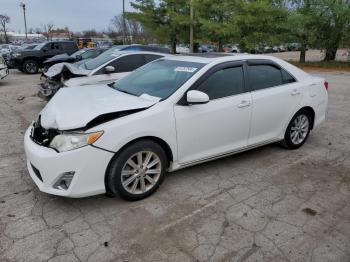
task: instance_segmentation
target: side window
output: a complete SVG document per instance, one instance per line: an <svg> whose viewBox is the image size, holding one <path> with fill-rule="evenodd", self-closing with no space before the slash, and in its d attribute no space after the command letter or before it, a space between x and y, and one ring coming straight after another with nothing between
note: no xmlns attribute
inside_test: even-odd
<svg viewBox="0 0 350 262"><path fill-rule="evenodd" d="M62 43L60 44L61 46L62 51L63 50L67 50L72 49L72 47L71 43Z"/></svg>
<svg viewBox="0 0 350 262"><path fill-rule="evenodd" d="M258 90L275 86L282 85L283 81L282 82L282 77L281 70L278 68L274 66L270 65L251 65L248 67L249 73L249 79L251 86L252 90Z"/></svg>
<svg viewBox="0 0 350 262"><path fill-rule="evenodd" d="M145 64L144 58L143 55L128 55L115 60L108 65L110 65L115 67L117 73L124 72L129 72L133 71L138 68Z"/></svg>
<svg viewBox="0 0 350 262"><path fill-rule="evenodd" d="M60 49L60 45L57 43L51 43L50 46L51 44L50 49L52 50L56 50Z"/></svg>
<svg viewBox="0 0 350 262"><path fill-rule="evenodd" d="M160 58L164 57L160 55L156 55L146 54L144 55L145 59L145 63L148 63Z"/></svg>
<svg viewBox="0 0 350 262"><path fill-rule="evenodd" d="M226 97L243 93L245 92L244 89L243 68L241 66L237 67L225 68L215 72L208 77L205 81L200 84L197 90L201 91L207 94L211 100L214 99Z"/></svg>
<svg viewBox="0 0 350 262"><path fill-rule="evenodd" d="M293 76L290 75L286 70L282 69L281 68L282 78L283 84L286 84L296 82L296 81Z"/></svg>

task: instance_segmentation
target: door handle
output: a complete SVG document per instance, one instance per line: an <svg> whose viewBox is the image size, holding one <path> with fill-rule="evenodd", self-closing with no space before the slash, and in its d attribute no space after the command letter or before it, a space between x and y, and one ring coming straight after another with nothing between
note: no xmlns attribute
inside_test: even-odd
<svg viewBox="0 0 350 262"><path fill-rule="evenodd" d="M302 93L297 89L294 89L291 93L292 96L299 95Z"/></svg>
<svg viewBox="0 0 350 262"><path fill-rule="evenodd" d="M237 104L239 105L236 107L241 108L242 108L250 106L251 102L250 104L250 101L244 100L239 103L241 104Z"/></svg>

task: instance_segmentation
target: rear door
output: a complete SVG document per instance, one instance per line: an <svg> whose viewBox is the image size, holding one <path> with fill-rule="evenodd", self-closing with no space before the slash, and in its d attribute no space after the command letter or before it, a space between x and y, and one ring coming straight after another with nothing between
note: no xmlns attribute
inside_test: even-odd
<svg viewBox="0 0 350 262"><path fill-rule="evenodd" d="M302 99L302 85L288 72L272 61L268 60L247 60L247 66L248 76L252 97L253 106L252 107L252 118L250 134L248 142L248 145L254 145L274 140L278 138L282 133L287 122L298 107Z"/></svg>
<svg viewBox="0 0 350 262"><path fill-rule="evenodd" d="M188 105L180 103L174 106L176 122L179 160L180 164L185 164L229 153L235 150L246 147L248 138L251 112L251 95L245 87L243 66L242 62L223 64L210 71L197 82L192 89L198 90L205 93L209 96L210 100L207 104L192 105Z"/></svg>
<svg viewBox="0 0 350 262"><path fill-rule="evenodd" d="M59 43L55 42L51 42L51 43L46 44L44 48L43 46L43 61L56 55L62 53L61 48Z"/></svg>

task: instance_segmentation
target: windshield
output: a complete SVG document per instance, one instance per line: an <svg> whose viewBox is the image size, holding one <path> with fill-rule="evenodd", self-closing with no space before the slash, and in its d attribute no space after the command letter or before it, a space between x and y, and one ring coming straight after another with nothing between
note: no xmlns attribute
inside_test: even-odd
<svg viewBox="0 0 350 262"><path fill-rule="evenodd" d="M87 51L85 50L87 49L83 49L79 50L71 55L70 56L70 57L75 58L77 58L75 57L82 54Z"/></svg>
<svg viewBox="0 0 350 262"><path fill-rule="evenodd" d="M91 70L95 69L109 61L119 56L118 52L119 48L114 48L109 50L108 50L95 58L88 61L84 63L85 70L86 69Z"/></svg>
<svg viewBox="0 0 350 262"><path fill-rule="evenodd" d="M112 87L116 90L137 96L145 95L145 94L162 99L167 98L177 90L201 68L206 64L182 61L159 59L142 67L125 77L117 81Z"/></svg>
<svg viewBox="0 0 350 262"><path fill-rule="evenodd" d="M42 43L38 45L33 49L36 50L42 50L40 49L46 45L46 44L47 43Z"/></svg>

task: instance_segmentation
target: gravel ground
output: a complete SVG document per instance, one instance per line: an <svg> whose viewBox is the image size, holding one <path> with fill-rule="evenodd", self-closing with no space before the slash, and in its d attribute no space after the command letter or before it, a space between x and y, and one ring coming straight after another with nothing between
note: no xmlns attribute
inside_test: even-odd
<svg viewBox="0 0 350 262"><path fill-rule="evenodd" d="M11 69L10 75L0 83L0 261L211 261L350 261L350 73L340 73L312 72L328 79L330 83L330 101L328 119L321 127L313 131L308 141L301 149L294 151L285 150L276 145L271 145L169 174L158 192L146 200L132 203L116 198L98 196L81 199L70 199L52 196L40 192L30 179L26 168L22 141L24 131L45 103L36 96L39 75L29 76Z"/></svg>
<svg viewBox="0 0 350 262"><path fill-rule="evenodd" d="M306 61L309 62L315 62L322 61L324 57L325 54L319 50L308 50L306 53ZM297 52L286 52L276 53L270 54L270 55L278 57L285 60L292 61L299 61L300 52L295 51ZM347 52L350 50L343 49L339 49L336 55L336 60L339 61L348 61Z"/></svg>

